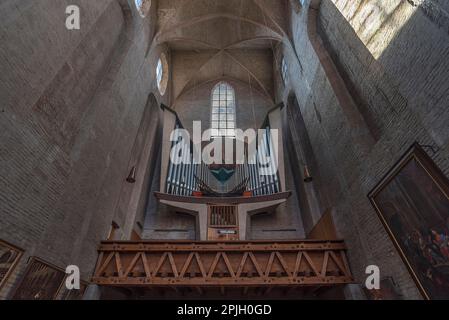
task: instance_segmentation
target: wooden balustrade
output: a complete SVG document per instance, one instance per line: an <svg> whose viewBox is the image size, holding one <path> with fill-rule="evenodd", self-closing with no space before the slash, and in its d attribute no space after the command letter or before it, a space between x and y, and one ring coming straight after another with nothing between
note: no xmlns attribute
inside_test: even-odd
<svg viewBox="0 0 449 320"><path fill-rule="evenodd" d="M221 287L306 286L327 286L351 283L353 279L346 258L346 248L343 241L274 241L225 242L150 241L134 242L102 242L99 249L99 257L92 281L98 285L109 286L130 286L149 287L154 286L187 287Z"/></svg>

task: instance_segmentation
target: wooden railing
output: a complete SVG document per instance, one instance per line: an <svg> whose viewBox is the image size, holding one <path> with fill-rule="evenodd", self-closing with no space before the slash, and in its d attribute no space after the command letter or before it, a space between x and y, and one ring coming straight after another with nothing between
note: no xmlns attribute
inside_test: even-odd
<svg viewBox="0 0 449 320"><path fill-rule="evenodd" d="M352 278L346 257L346 248L343 241L309 241L287 241L265 242L261 241L241 242L188 242L184 241L158 242L151 241L137 242L102 242L99 248L99 257L92 281L98 285L109 286L135 286L206 287L215 286L219 287L308 286L326 286L351 283Z"/></svg>

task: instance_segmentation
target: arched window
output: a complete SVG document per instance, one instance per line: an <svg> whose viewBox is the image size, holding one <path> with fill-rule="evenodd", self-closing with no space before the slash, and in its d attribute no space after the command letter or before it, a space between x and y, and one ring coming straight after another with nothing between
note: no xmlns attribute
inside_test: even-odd
<svg viewBox="0 0 449 320"><path fill-rule="evenodd" d="M288 69L287 64L285 58L285 57L282 58L281 67L281 73L282 79L284 83L284 85L286 85L288 81Z"/></svg>
<svg viewBox="0 0 449 320"><path fill-rule="evenodd" d="M212 137L234 137L235 135L236 122L235 99L235 92L232 86L225 82L220 82L213 89L211 98L212 102L211 115L211 121Z"/></svg>

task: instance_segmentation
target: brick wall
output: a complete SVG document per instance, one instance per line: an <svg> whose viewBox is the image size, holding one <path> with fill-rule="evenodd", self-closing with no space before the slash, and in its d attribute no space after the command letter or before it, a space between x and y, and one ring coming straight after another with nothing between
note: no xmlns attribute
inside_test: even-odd
<svg viewBox="0 0 449 320"><path fill-rule="evenodd" d="M367 265L376 264L381 268L382 277L392 276L399 286L400 293L406 298L422 298L366 196L414 141L435 146L439 151L432 157L445 173L449 174L449 113L448 102L449 36L447 27L447 4L435 1L425 1L428 7L407 8L412 5L406 1L402 3L377 1L337 1L323 0L319 13L318 30L323 42L365 122L369 126L374 137L374 143L368 152L363 152L351 135L350 126L327 76L309 40L307 29L308 9L292 15L292 25L298 60L291 50L286 49L291 77L290 88L278 94L282 100L290 91L296 95L316 159L317 177L315 181L323 207L330 206L337 208L334 217L339 235L347 241L351 266L358 282L364 282L364 270ZM370 18L365 21L356 16L365 10L372 10ZM374 47L369 39L387 39L382 48L379 43ZM375 14L387 11L395 18L389 20ZM401 8L383 6L394 4Z"/></svg>
<svg viewBox="0 0 449 320"><path fill-rule="evenodd" d="M148 19L142 19L134 7L121 0L81 1L7 1L0 8L0 71L1 128L0 171L0 238L25 249L25 253L14 273L0 293L0 298L6 298L24 270L29 256L37 256L62 268L70 264L79 265L84 280L89 279L96 260L96 245L106 237L113 219L123 227L129 214L116 214L117 202L123 188L134 188L124 183L129 171L129 162L134 156L132 150L149 94L157 91L153 67L161 49L149 47L154 28L154 8ZM70 4L78 4L81 10L81 31L68 31L65 27L65 7ZM156 94L158 103L167 99ZM130 234L122 234L126 239Z"/></svg>

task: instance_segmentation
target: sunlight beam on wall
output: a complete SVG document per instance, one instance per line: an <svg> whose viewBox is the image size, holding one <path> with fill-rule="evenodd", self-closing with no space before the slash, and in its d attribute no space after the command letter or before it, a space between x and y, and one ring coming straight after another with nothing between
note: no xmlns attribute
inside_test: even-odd
<svg viewBox="0 0 449 320"><path fill-rule="evenodd" d="M331 0L341 13L350 24L361 40L376 60L378 59L404 26L418 9L418 6L413 6L405 0Z"/></svg>

